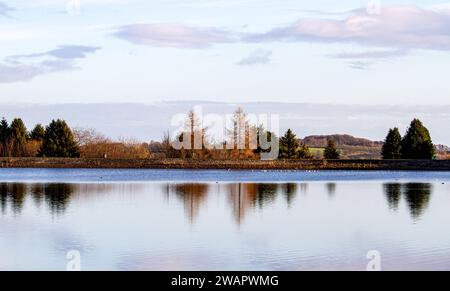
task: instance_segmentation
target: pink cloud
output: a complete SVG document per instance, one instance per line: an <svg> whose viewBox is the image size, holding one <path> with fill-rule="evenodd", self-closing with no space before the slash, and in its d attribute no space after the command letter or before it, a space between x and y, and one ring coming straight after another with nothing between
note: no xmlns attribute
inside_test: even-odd
<svg viewBox="0 0 450 291"><path fill-rule="evenodd" d="M203 28L193 27L175 23L156 23L154 24L136 24L124 26L117 31L115 35L121 38L137 44L160 47L196 48L203 48L208 47L214 44L223 43L229 43L234 41L232 33L218 28L210 27Z"/></svg>
<svg viewBox="0 0 450 291"><path fill-rule="evenodd" d="M343 19L312 18L302 19L289 26L277 28L265 33L249 35L246 40L252 42L283 41L326 42L335 42L339 43L346 42L370 46L391 47L413 49L450 50L450 12L446 9L426 9L413 6L388 6L382 7L379 14L370 14L364 9L353 10L350 15Z"/></svg>

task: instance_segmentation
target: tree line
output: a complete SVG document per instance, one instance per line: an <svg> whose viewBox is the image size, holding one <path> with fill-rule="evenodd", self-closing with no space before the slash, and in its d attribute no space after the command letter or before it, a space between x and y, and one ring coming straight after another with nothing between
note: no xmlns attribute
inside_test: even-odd
<svg viewBox="0 0 450 291"><path fill-rule="evenodd" d="M199 122L199 118L192 110L188 113L183 132L178 133L176 139L182 142L184 137L191 136L190 141L191 145L190 149L174 149L172 145L173 139L169 134L165 135L161 142L142 143L131 139L114 141L102 135L93 129L70 128L66 121L60 119L52 121L46 126L38 124L29 132L21 118L15 118L9 123L4 117L0 123L0 156L5 157L63 157L74 158L78 157L89 158L157 158L208 159L259 159L262 153L271 150L263 148L258 139L256 148L251 147L249 134L253 129L257 136L264 136L267 141L275 141L279 146L279 159L310 159L314 158L309 147L299 139L292 130L288 129L284 135L279 137L273 132L267 130L261 125L251 124L242 108L238 108L233 114L232 121L233 127L226 130L226 141L214 141L209 138L208 129ZM195 150L193 136L200 133L203 142L220 144L229 143L233 146L227 149L218 150L204 147ZM326 159L339 159L340 153L334 140L330 140L322 156ZM242 148L238 147L241 142L245 146ZM188 131L188 135L183 134Z"/></svg>
<svg viewBox="0 0 450 291"><path fill-rule="evenodd" d="M75 142L72 131L66 122L60 119L51 121L45 128L39 123L29 132L21 118L14 118L10 124L4 117L0 123L0 156L5 157L80 157L79 145Z"/></svg>
<svg viewBox="0 0 450 291"><path fill-rule="evenodd" d="M10 124L4 117L0 122L0 157L43 157L126 158L167 158L223 160L228 159L259 159L261 154L271 150L264 147L259 139L255 148L251 146L250 131L255 132L259 136L264 136L267 141L275 142L279 147L278 159L306 159L321 158L312 154L312 150L290 128L280 137L275 133L266 129L261 125L250 123L244 110L237 108L232 117L232 128L226 130L225 140L215 141L209 137L208 129L199 121L199 117L191 110L187 116L184 128L175 138L167 133L161 142L142 143L137 141L122 139L118 141L111 140L93 130L79 129L71 129L66 121L59 119L53 120L46 126L38 124L29 132L21 118L14 118ZM428 130L419 119L414 119L405 134L401 136L399 129L395 128L390 129L382 147L382 159L434 159L436 155L436 150ZM335 140L329 139L325 148L319 149L322 158L332 160L341 158L341 152ZM198 150L195 146L194 135L200 135L204 143L216 144L220 145L226 143L232 147L218 149L202 146ZM188 148L174 149L173 144L174 140L182 143L187 136L190 144ZM241 143L245 147L238 147Z"/></svg>
<svg viewBox="0 0 450 291"><path fill-rule="evenodd" d="M168 133L166 133L161 143L157 142L150 143L150 148L153 153L162 153L162 157L169 158L194 159L211 159L215 160L232 159L260 159L262 153L272 151L262 145L261 137L271 145L277 144L279 148L278 158L283 159L313 159L314 157L309 147L296 136L292 129L288 129L283 136L279 137L276 133L268 130L261 124L252 124L247 117L247 115L242 108L237 108L231 118L231 128L224 128L225 136L223 140L215 141L209 136L209 129L202 124L199 117L192 110L188 113L182 131L178 132L175 138ZM330 139L323 153L324 159L340 159L340 154L336 142ZM208 146L195 149L195 137L201 137L197 143L208 144L214 143L219 146L217 150L214 146ZM183 148L176 149L172 146L174 142L182 143L185 142ZM252 148L252 135L259 137L256 142L256 147ZM243 144L243 148L238 146Z"/></svg>
<svg viewBox="0 0 450 291"><path fill-rule="evenodd" d="M398 128L397 127L390 129L382 147L382 159L423 159L430 160L435 158L436 154L436 148L432 141L429 131L419 119L414 119L411 123L404 136L402 137Z"/></svg>

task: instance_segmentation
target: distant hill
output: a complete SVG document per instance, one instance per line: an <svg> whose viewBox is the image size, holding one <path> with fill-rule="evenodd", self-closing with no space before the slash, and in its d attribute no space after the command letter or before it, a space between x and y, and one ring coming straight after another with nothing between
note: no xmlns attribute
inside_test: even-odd
<svg viewBox="0 0 450 291"><path fill-rule="evenodd" d="M341 151L342 158L355 159L377 159L381 158L381 149L383 145L383 141L374 141L364 138L360 138L345 134L336 134L334 135L310 135L300 140L311 148L323 148L327 146L328 140L334 140ZM441 144L436 145L437 159L445 159L449 157L450 153L450 147ZM317 155L321 155L321 151L312 151Z"/></svg>
<svg viewBox="0 0 450 291"><path fill-rule="evenodd" d="M436 145L436 149L439 151L443 152L450 153L450 148L449 146L438 144L440 145Z"/></svg>
<svg viewBox="0 0 450 291"><path fill-rule="evenodd" d="M340 146L357 146L374 147L378 147L382 146L383 142L379 141L372 141L368 139L355 137L347 134L337 134L333 135L313 135L305 137L302 141L306 144L311 147L326 147L328 140L333 140Z"/></svg>
<svg viewBox="0 0 450 291"><path fill-rule="evenodd" d="M450 147L445 145L438 144L437 146L436 144L437 158L440 159L449 159L450 157Z"/></svg>
<svg viewBox="0 0 450 291"><path fill-rule="evenodd" d="M379 159L381 156L381 148L384 142L377 141L373 141L368 139L355 137L347 134L335 134L333 135L313 135L305 137L301 141L311 148L323 148L327 146L328 140L334 140L341 152L342 158L351 159ZM317 156L317 150L316 153Z"/></svg>

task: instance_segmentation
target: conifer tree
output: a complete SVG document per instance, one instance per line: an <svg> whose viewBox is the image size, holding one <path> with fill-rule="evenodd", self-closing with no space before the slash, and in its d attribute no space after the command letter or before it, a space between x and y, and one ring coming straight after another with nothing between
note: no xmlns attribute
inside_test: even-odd
<svg viewBox="0 0 450 291"><path fill-rule="evenodd" d="M10 134L9 131L9 125L6 119L5 118L2 118L1 122L0 120L0 156L10 156L9 139Z"/></svg>
<svg viewBox="0 0 450 291"><path fill-rule="evenodd" d="M389 130L388 134L384 142L384 144L382 148L382 158L385 159L401 159L402 155L401 154L401 148L402 138L398 128L394 128Z"/></svg>
<svg viewBox="0 0 450 291"><path fill-rule="evenodd" d="M23 147L26 143L28 138L28 135L27 130L24 123L23 122L20 118L15 118L12 122L9 128L9 136L10 142L12 146L12 154L15 156L21 156Z"/></svg>
<svg viewBox="0 0 450 291"><path fill-rule="evenodd" d="M279 139L280 145L280 155L279 153L280 158L289 159L307 159L311 158L311 154L308 147L304 144L301 144L296 136L291 129L288 129L284 136Z"/></svg>
<svg viewBox="0 0 450 291"><path fill-rule="evenodd" d="M45 129L41 124L37 124L34 128L30 133L30 138L33 140L38 141L42 141L44 137L45 133Z"/></svg>
<svg viewBox="0 0 450 291"><path fill-rule="evenodd" d="M43 143L40 150L39 155L43 157L79 157L80 155L79 147L74 140L74 136L71 130L65 121L58 119L59 120L54 120L46 127L44 136Z"/></svg>
<svg viewBox="0 0 450 291"><path fill-rule="evenodd" d="M435 147L432 142L429 131L422 123L419 119L414 119L411 123L405 135L402 140L401 145L401 155L403 159L433 159L436 155Z"/></svg>

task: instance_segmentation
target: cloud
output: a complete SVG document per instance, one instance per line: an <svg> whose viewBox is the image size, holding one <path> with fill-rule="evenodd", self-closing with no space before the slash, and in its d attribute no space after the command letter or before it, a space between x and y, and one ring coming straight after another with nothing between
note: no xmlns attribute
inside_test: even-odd
<svg viewBox="0 0 450 291"><path fill-rule="evenodd" d="M303 18L290 25L274 28L266 32L256 33L246 33L222 29L214 27L194 27L176 23L163 23L135 24L119 27L114 35L136 44L158 47L193 48L205 48L216 44L231 43L301 42L324 43L354 44L374 49L358 52L336 54L331 57L339 59L346 59L356 61L371 61L392 59L408 55L415 50L427 50L450 51L450 10L448 5L435 6L424 8L409 5L399 6L381 6L373 4L366 7L335 13L331 15L320 14L315 17ZM270 62L270 55L266 52L256 52L240 61L237 65L251 65Z"/></svg>
<svg viewBox="0 0 450 291"><path fill-rule="evenodd" d="M301 19L289 26L276 28L264 33L247 35L246 42L269 42L273 41L302 42L345 43L354 43L366 46L385 47L403 49L450 50L450 14L448 9L428 9L411 6L385 6L379 8L379 13L370 13L365 9L353 10L351 14L342 19L320 18L311 18Z"/></svg>
<svg viewBox="0 0 450 291"><path fill-rule="evenodd" d="M38 5L66 5L68 2L73 1L78 1L82 3L83 5L86 4L93 4L97 5L110 4L125 4L131 2L128 0L79 0L31 0L29 1Z"/></svg>
<svg viewBox="0 0 450 291"><path fill-rule="evenodd" d="M236 40L233 33L218 28L210 27L203 28L193 27L175 23L157 23L153 24L134 24L120 27L115 34L118 37L136 44L159 47L192 48L205 48L216 44L233 42Z"/></svg>
<svg viewBox="0 0 450 291"><path fill-rule="evenodd" d="M272 52L268 50L256 50L248 56L239 61L237 64L241 66L246 66L262 64L266 64L270 62L271 58Z"/></svg>
<svg viewBox="0 0 450 291"><path fill-rule="evenodd" d="M404 56L408 54L410 50L404 49L394 49L392 50L376 50L359 52L343 53L342 53L331 55L331 57L339 59L387 59Z"/></svg>
<svg viewBox="0 0 450 291"><path fill-rule="evenodd" d="M32 79L36 76L42 73L41 68L31 65L20 64L14 65L8 65L0 64L0 83L10 83L28 80Z"/></svg>
<svg viewBox="0 0 450 291"><path fill-rule="evenodd" d="M365 70L369 69L369 68L372 64L371 62L359 61L351 61L349 62L348 63L349 67L353 69L360 70Z"/></svg>
<svg viewBox="0 0 450 291"><path fill-rule="evenodd" d="M16 9L14 9L5 4L1 2L0 3L0 18L1 16L6 17L10 17L10 14L8 14Z"/></svg>
<svg viewBox="0 0 450 291"><path fill-rule="evenodd" d="M408 55L410 51L406 49L392 49L388 50L374 50L358 52L347 52L331 55L329 56L336 59L348 60L347 64L348 64L350 68L355 69L362 70L366 70L376 62L386 61L401 57Z"/></svg>
<svg viewBox="0 0 450 291"><path fill-rule="evenodd" d="M88 54L93 53L100 49L99 47L77 46L61 46L56 49L41 53L11 56L4 59L3 63L0 63L0 83L12 83L29 81L38 76L56 72L71 71L77 69L76 60L85 58Z"/></svg>
<svg viewBox="0 0 450 291"><path fill-rule="evenodd" d="M98 47L84 46L67 45L69 46L61 46L53 50L41 53L25 55L18 55L9 57L9 59L35 58L48 56L57 58L62 59L75 59L86 58L87 54L94 53L101 48Z"/></svg>

